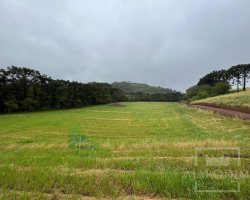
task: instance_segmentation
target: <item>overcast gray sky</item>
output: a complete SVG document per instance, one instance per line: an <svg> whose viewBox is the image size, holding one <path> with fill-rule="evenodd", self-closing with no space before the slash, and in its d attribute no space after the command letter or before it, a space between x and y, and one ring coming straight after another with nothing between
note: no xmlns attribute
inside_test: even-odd
<svg viewBox="0 0 250 200"><path fill-rule="evenodd" d="M85 82L94 81L104 82L123 81L139 82L163 86L183 91L190 86L196 84L200 77L213 70L224 68L237 64L250 62L250 0L244 0L35 0L0 0L0 62L1 68L13 65L30 67L38 70L55 78L74 80Z"/></svg>

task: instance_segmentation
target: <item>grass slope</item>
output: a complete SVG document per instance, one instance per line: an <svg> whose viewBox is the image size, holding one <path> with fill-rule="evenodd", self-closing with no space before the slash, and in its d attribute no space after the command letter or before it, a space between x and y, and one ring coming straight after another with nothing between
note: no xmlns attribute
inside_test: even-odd
<svg viewBox="0 0 250 200"><path fill-rule="evenodd" d="M246 199L250 196L249 189L250 179L246 176L237 176L237 180L240 182L241 192L231 193L195 193L195 187L196 180L202 187L209 186L224 188L231 188L233 183L229 180L210 175L206 176L204 164L195 165L195 147L240 147L242 156L240 168L233 160L230 166L230 170L238 170L249 171L250 122L227 118L205 111L189 108L184 105L173 103L137 103L128 103L123 107L116 107L109 105L96 106L78 109L20 114L0 115L0 199L59 199L69 199L115 198L128 199L162 198L209 199Z"/></svg>
<svg viewBox="0 0 250 200"><path fill-rule="evenodd" d="M204 99L199 100L191 102L194 104L198 104L203 103L212 104L223 107L224 106L235 107L239 107L246 108L250 110L250 89L249 89L245 91L236 92L229 94L222 95Z"/></svg>

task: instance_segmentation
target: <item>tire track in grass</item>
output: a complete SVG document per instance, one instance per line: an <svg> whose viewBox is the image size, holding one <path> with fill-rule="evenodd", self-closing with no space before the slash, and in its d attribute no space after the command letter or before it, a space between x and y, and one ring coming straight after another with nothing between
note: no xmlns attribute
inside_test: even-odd
<svg viewBox="0 0 250 200"><path fill-rule="evenodd" d="M41 200L45 199L60 200L58 199L65 200L73 199L84 200L163 200L163 198L158 197L142 196L138 196L134 195L130 196L120 196L113 198L112 197L104 198L97 197L87 196L76 194L67 194L59 192L47 193L40 192L28 191L14 190L0 189L0 198L5 199L10 199L14 198L27 199ZM168 199L164 198L164 200L170 200L172 199Z"/></svg>

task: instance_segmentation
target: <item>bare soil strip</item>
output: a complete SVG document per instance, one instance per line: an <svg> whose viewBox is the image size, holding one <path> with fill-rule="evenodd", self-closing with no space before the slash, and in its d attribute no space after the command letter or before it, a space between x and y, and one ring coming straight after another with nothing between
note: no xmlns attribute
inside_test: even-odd
<svg viewBox="0 0 250 200"><path fill-rule="evenodd" d="M191 107L203 109L208 110L210 110L216 113L226 116L234 117L238 117L240 118L249 120L250 118L250 114L245 112L237 111L228 109L220 108L204 105L190 105Z"/></svg>

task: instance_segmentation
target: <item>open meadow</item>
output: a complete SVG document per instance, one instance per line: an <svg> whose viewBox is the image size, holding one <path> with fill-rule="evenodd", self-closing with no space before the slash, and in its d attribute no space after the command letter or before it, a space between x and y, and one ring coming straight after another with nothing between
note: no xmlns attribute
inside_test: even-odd
<svg viewBox="0 0 250 200"><path fill-rule="evenodd" d="M207 111L192 108L176 103L147 103L140 102L134 103L111 104L66 110L13 114L0 115L0 199L92 199L96 198L145 199L242 199L247 199L250 195L249 187L250 183L249 175L250 163L250 121L220 116ZM217 169L230 170L234 173L234 178L221 176L209 166L212 172L208 174L204 159L206 153L197 153L197 147L200 152L206 147L236 149L240 149L240 164L238 160L238 155L234 152L223 154L230 158L230 164L226 166L217 166ZM204 192L211 189L231 190L234 192ZM217 151L213 151L206 154L218 155ZM241 191L234 191L236 187Z"/></svg>

